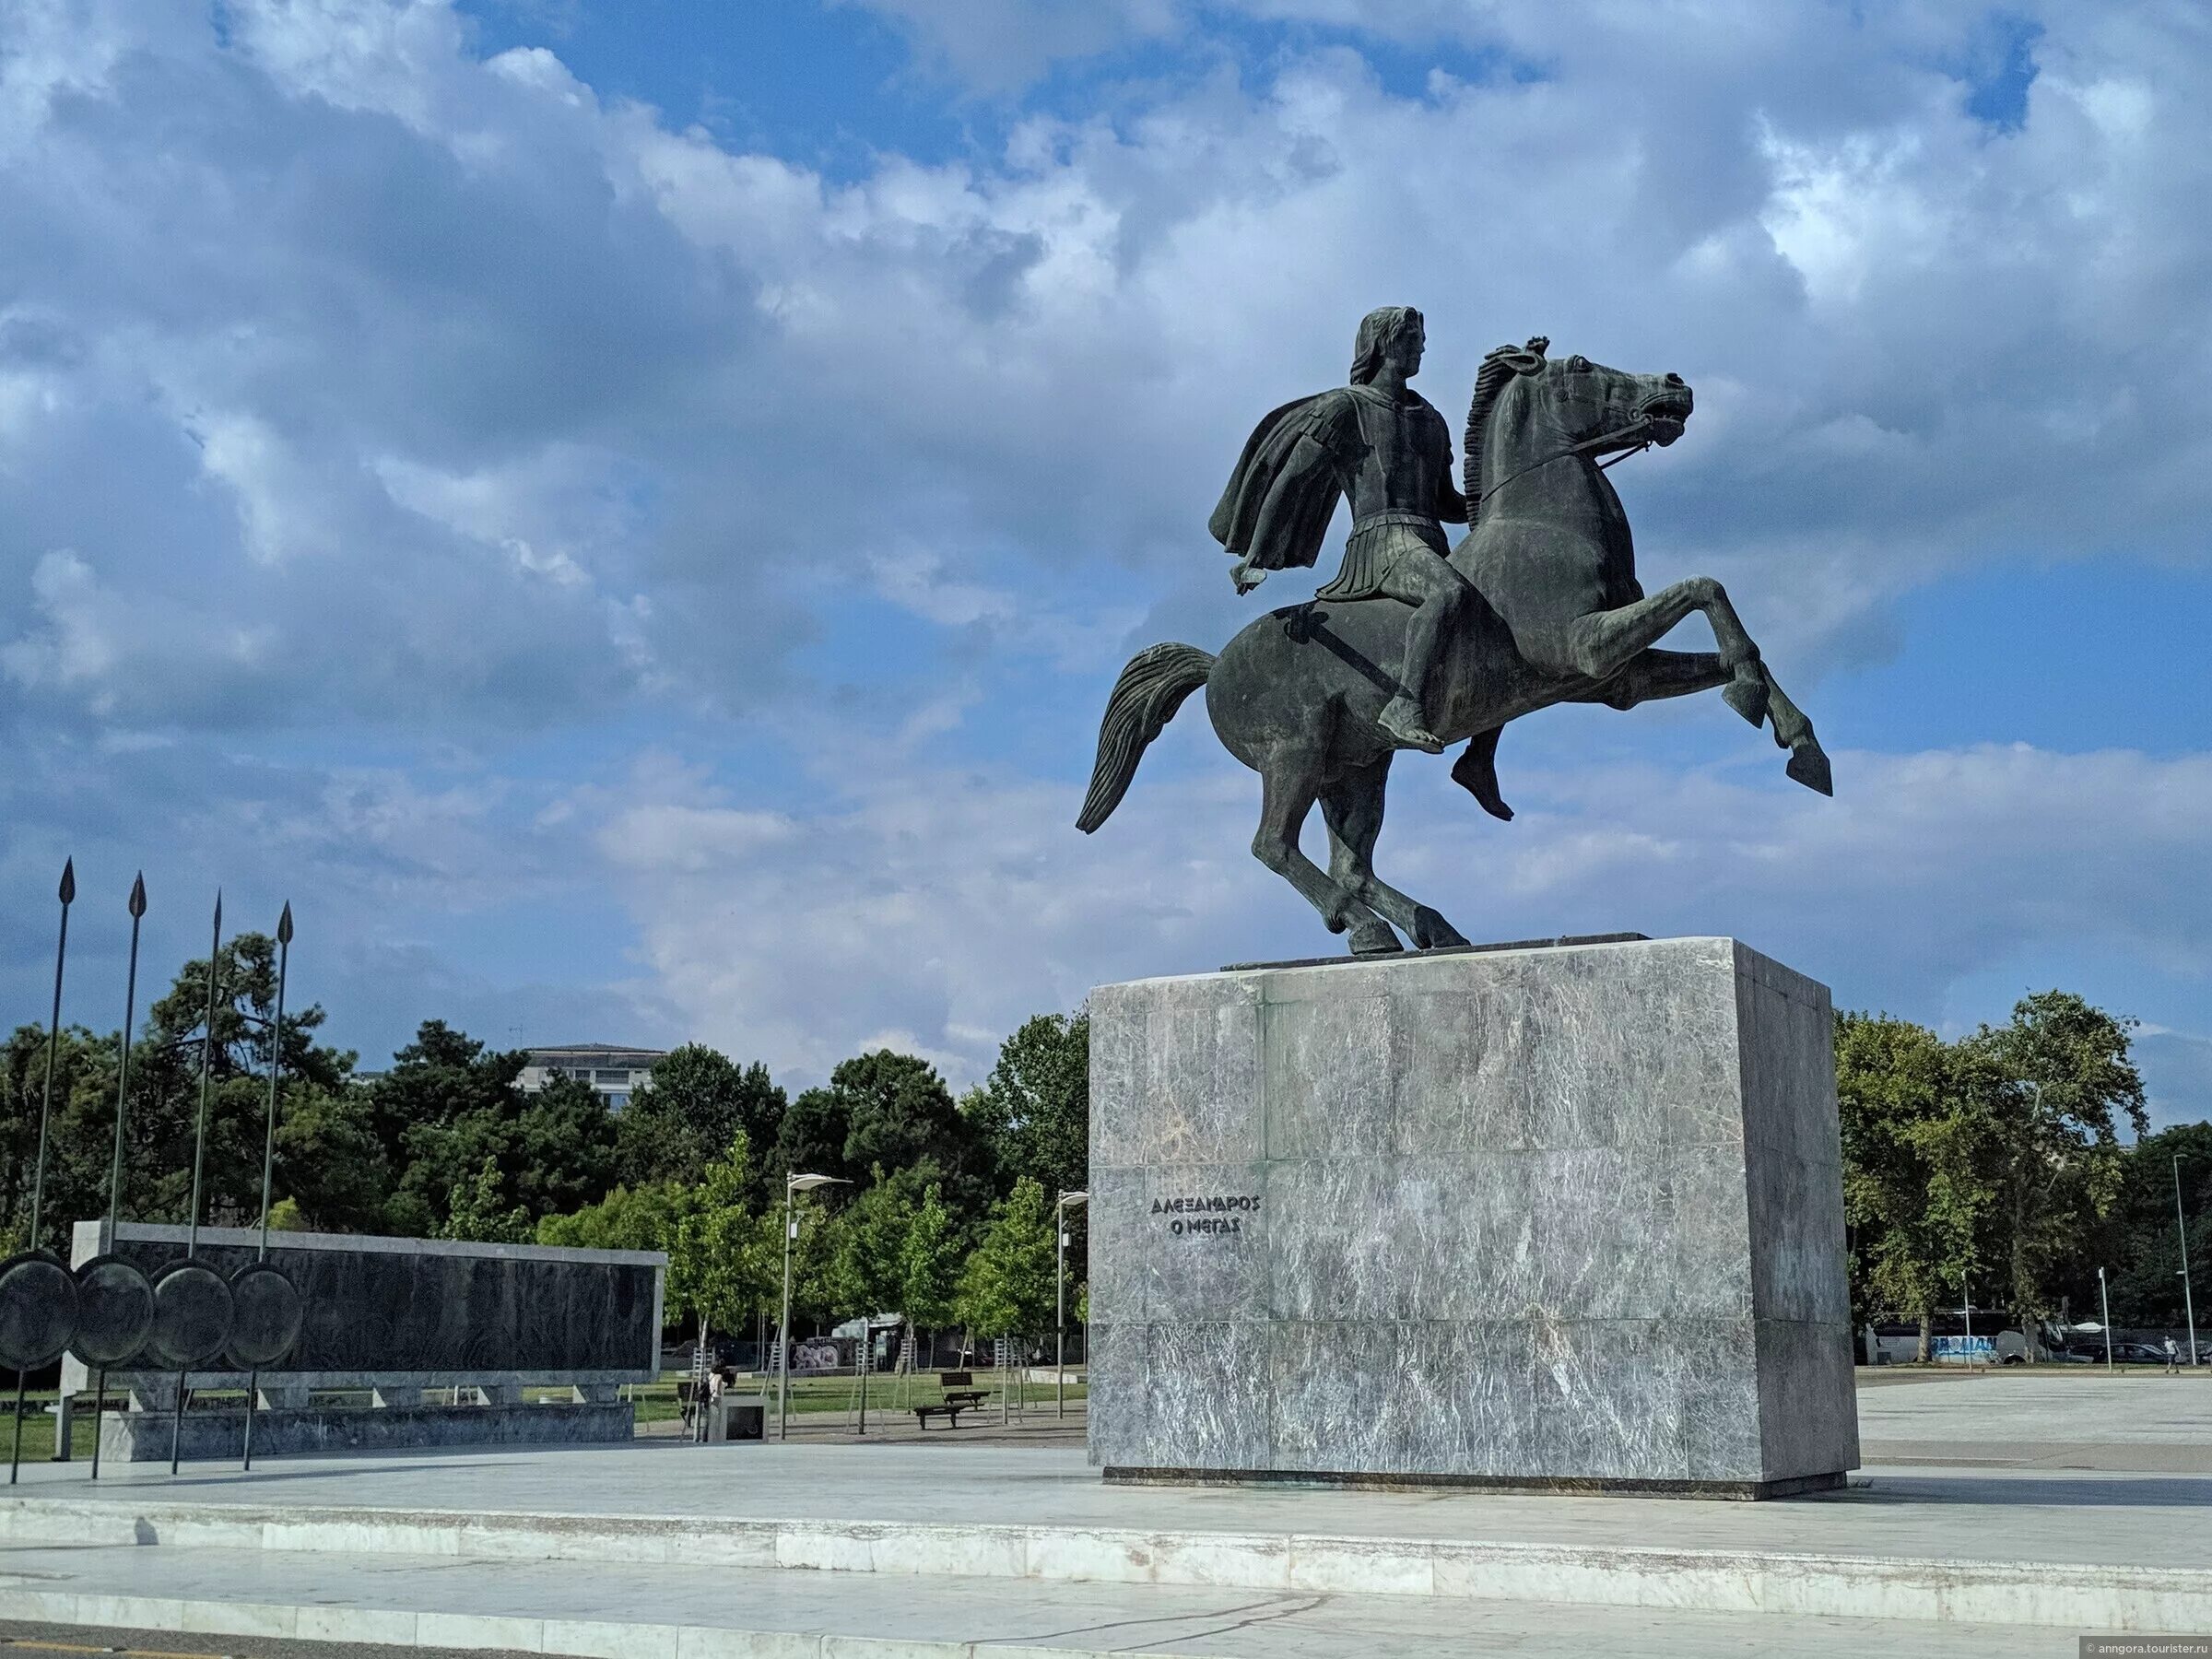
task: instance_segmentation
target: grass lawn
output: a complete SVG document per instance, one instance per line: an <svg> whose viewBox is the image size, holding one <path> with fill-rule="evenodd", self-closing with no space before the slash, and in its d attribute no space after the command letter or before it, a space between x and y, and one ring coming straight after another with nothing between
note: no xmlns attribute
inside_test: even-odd
<svg viewBox="0 0 2212 1659"><path fill-rule="evenodd" d="M857 1379L852 1376L793 1377L789 1407L794 1415L851 1411L857 1400ZM909 1378L879 1373L869 1378L869 1405L901 1410L912 1405L941 1404L945 1394L934 1371ZM637 1403L637 1420L641 1423L675 1418L679 1415L676 1379L665 1379L657 1383L634 1385L629 1392ZM1053 1384L1031 1380L1019 1382L1017 1404L1049 1405L1056 1398ZM760 1394L774 1398L774 1376L741 1372L733 1387L738 1394ZM994 1411L1000 1407L1000 1394L994 1371L974 1372L974 1387L990 1391L983 1412ZM1070 1402L1087 1399L1087 1388L1072 1371L1065 1394Z"/></svg>

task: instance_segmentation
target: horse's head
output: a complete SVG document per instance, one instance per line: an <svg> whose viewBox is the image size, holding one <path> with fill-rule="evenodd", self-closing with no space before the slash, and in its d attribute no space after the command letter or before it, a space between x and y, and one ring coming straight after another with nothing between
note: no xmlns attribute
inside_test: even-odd
<svg viewBox="0 0 2212 1659"><path fill-rule="evenodd" d="M1504 448L1545 453L1570 452L1594 456L1651 443L1666 446L1681 436L1693 406L1691 388L1675 373L1634 374L1596 364L1578 355L1556 359L1547 357L1547 341L1539 337L1522 347L1503 347L1488 354L1481 366L1466 429L1467 477L1477 488L1492 482L1482 476L1487 451L1492 468L1524 466L1537 456L1517 453L1511 463L1491 435L1514 433Z"/></svg>

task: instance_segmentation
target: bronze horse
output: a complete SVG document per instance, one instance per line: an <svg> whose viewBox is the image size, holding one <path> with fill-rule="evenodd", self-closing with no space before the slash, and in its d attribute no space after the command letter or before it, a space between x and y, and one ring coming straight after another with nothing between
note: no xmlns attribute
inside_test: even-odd
<svg viewBox="0 0 2212 1659"><path fill-rule="evenodd" d="M1807 719L1779 688L1717 581L1692 576L1646 598L1636 579L1629 520L1599 457L1678 439L1692 410L1692 391L1677 375L1633 375L1574 358L1550 359L1542 340L1489 353L1478 374L1465 437L1472 524L1449 560L1469 585L1430 685L1436 734L1470 743L1453 772L1495 817L1512 817L1497 791L1491 757L1504 724L1560 701L1602 702L1615 708L1713 688L1753 725L1770 723L1793 780L1830 794L1830 768ZM1187 644L1161 643L1138 653L1124 669L1108 701L1079 829L1097 830L1125 794L1142 754L1192 690L1206 685L1209 715L1223 746L1263 777L1264 798L1253 854L1291 883L1359 954L1402 949L1394 924L1420 949L1467 942L1440 913L1381 881L1371 868L1395 747L1376 718L1398 687L1405 608L1382 598L1285 606L1244 627L1218 657ZM1719 649L1712 653L1662 651L1653 643L1694 610L1707 616ZM1300 830L1318 801L1333 849L1326 872L1300 851Z"/></svg>

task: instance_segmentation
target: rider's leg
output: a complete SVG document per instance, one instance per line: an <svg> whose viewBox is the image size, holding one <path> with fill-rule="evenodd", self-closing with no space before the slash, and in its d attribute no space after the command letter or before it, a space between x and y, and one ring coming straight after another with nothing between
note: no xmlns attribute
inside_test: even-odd
<svg viewBox="0 0 2212 1659"><path fill-rule="evenodd" d="M1407 628L1399 689L1379 716L1379 723L1396 741L1431 753L1441 753L1444 743L1434 735L1429 700L1435 657L1445 629L1460 620L1475 590L1442 556L1422 547L1403 552L1391 565L1377 592L1415 607Z"/></svg>
<svg viewBox="0 0 2212 1659"><path fill-rule="evenodd" d="M1495 759L1501 725L1475 735L1452 771L1452 778L1474 794L1485 810L1500 820L1511 821L1513 811L1502 799L1496 774Z"/></svg>

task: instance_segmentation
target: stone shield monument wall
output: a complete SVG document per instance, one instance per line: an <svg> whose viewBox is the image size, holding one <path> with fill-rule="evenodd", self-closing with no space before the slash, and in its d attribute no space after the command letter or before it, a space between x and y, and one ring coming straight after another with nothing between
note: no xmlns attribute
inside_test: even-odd
<svg viewBox="0 0 2212 1659"><path fill-rule="evenodd" d="M1829 992L1730 938L1691 938L1347 960L1113 984L1092 994L1090 1456L1112 1480L1269 1478L1688 1490L1761 1498L1837 1485L1858 1465Z"/></svg>

